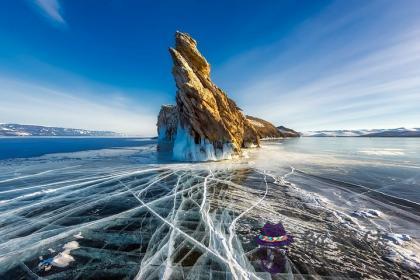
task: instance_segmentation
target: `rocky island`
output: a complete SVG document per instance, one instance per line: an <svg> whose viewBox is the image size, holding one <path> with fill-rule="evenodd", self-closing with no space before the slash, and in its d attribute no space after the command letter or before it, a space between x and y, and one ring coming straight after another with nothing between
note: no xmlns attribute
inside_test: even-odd
<svg viewBox="0 0 420 280"><path fill-rule="evenodd" d="M282 132L270 123L261 119L244 115L233 100L229 98L225 92L212 82L210 75L211 69L210 65L197 48L197 42L186 33L176 32L175 37L175 47L169 49L173 62L172 72L177 86L176 105L163 105L158 116L158 147L160 151L170 152L175 160L190 161L200 161L230 159L241 154L242 148L255 147L259 146L261 138L283 137Z"/></svg>

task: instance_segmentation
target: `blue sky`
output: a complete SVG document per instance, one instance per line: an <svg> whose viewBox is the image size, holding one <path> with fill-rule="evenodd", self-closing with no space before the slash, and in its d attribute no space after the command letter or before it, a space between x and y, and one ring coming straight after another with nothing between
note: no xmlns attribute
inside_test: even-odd
<svg viewBox="0 0 420 280"><path fill-rule="evenodd" d="M213 80L231 96L245 112L301 131L309 130L408 127L420 127L420 1L363 1L142 1L24 0L20 1L0 1L0 123L10 122L93 129L105 129L139 135L156 135L156 117L162 103L174 103L176 89L171 74L171 61L167 49L172 46L176 29L190 34L199 42L199 48L211 64Z"/></svg>

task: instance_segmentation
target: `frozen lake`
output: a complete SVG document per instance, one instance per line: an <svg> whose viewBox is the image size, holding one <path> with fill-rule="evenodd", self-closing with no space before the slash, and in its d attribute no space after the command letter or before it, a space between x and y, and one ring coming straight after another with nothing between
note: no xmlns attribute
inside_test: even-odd
<svg viewBox="0 0 420 280"><path fill-rule="evenodd" d="M262 148L248 150L245 158L214 163L186 163L172 162L164 155L157 154L155 140L134 138L0 138L0 279L122 279L290 279L310 276L361 278L409 279L419 277L420 179L420 138L304 138L263 142ZM284 273L269 274L254 238L266 222L281 222L294 239L284 259Z"/></svg>

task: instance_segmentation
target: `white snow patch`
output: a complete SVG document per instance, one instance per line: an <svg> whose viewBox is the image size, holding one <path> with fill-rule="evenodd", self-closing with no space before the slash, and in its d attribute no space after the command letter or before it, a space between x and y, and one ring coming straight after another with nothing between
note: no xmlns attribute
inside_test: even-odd
<svg viewBox="0 0 420 280"><path fill-rule="evenodd" d="M72 241L67 243L62 247L67 250L71 250L78 249L80 247L78 242L76 241Z"/></svg>
<svg viewBox="0 0 420 280"><path fill-rule="evenodd" d="M76 241L73 241L66 243L63 247L65 250L61 252L53 258L51 264L57 267L65 267L67 266L72 262L76 260L70 254L72 250L78 249L80 247L78 242Z"/></svg>
<svg viewBox="0 0 420 280"><path fill-rule="evenodd" d="M74 261L74 259L70 254L70 250L65 250L53 258L52 265L59 267L65 267L69 265L70 263Z"/></svg>

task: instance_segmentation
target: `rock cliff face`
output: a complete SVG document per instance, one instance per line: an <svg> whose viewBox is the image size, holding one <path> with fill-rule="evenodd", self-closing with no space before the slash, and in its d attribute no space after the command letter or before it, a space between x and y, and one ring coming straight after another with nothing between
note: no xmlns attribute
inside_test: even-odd
<svg viewBox="0 0 420 280"><path fill-rule="evenodd" d="M175 36L175 48L169 49L173 62L172 72L177 86L176 105L163 105L158 117L159 150L170 150L173 154L173 158L177 160L196 161L228 159L241 153L241 148L253 146L258 146L261 135L256 128L244 115L233 100L227 97L226 93L215 85L210 78L210 65L197 49L197 43L188 34L177 32Z"/></svg>

